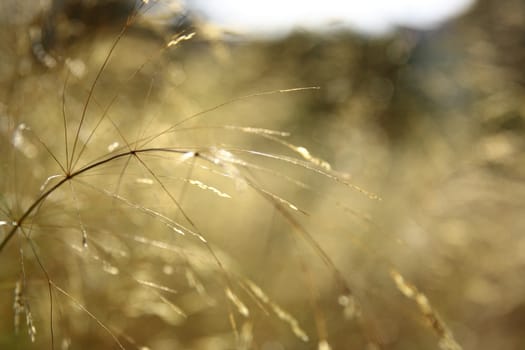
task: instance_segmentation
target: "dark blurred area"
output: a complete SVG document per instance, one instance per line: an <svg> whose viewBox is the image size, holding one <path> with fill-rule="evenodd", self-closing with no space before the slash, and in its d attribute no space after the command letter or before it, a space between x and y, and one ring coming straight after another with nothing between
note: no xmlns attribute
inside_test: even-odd
<svg viewBox="0 0 525 350"><path fill-rule="evenodd" d="M251 41L238 35L234 40L220 40L222 32L182 12L161 20L146 15L130 28L101 79L98 95L102 105L110 100L109 92L119 89L123 98L114 120L140 121L135 112L158 115L159 125L169 124L177 116L188 115L249 93L319 85L320 91L258 97L220 108L201 120L202 125L237 125L269 128L291 132L290 140L330 163L346 179L383 198L378 202L355 193L348 195L335 183L312 179L283 165L272 165L273 169L313 185L305 194L262 173L262 183L305 207L312 214L306 226L363 299L362 322L341 321L336 294L330 288L326 271L314 266L307 274L318 288L319 305L309 306L304 285L289 282L306 279L281 259L305 248L292 238L282 238L287 224L277 221L271 207L251 207L241 192L239 207L217 207L214 218L201 223L219 249L240 264L236 266L294 313L310 334L318 327L312 316L316 307L324 310L328 341L333 349L444 349L421 316L415 304L403 297L388 275L393 267L425 294L463 349L525 349L525 278L525 138L525 1L478 0L469 12L434 30L424 31L402 28L382 38L361 37L348 31L323 35L299 30L279 41ZM64 71L70 70L71 104L81 105L86 90L132 8L130 2L71 1L53 2L40 7L40 1L4 2L0 7L0 131L6 145L11 123L32 123L44 139L52 120L45 115L60 116ZM218 303L182 322L173 320L174 336L168 328L157 329L153 349L229 349L221 339L229 337L228 321ZM307 344L260 315L253 326L254 341L248 348L266 350L323 348L313 341ZM12 335L12 297L16 266L0 273L1 296L0 348L31 348L28 341ZM202 146L240 144L248 148L267 147L267 139L242 139L212 134L187 139ZM71 348L114 347L104 334L91 337L94 325L77 328L79 343L73 342ZM146 316L126 312L139 320L131 322L127 331L147 340L148 323L159 327L164 319L153 311ZM153 62L152 53L174 34L194 31L198 34ZM96 294L83 296L86 303L113 303L112 298ZM196 198L187 200L197 218L208 210ZM234 214L234 208L245 214L244 222L232 220L226 230L220 224ZM18 255L1 252L0 263L7 267ZM126 80L143 63L152 61L129 85ZM115 310L127 298L124 287L116 295ZM50 163L38 168L40 178L50 175ZM180 297L181 307L192 304L193 299ZM146 99L150 109L140 109ZM254 227L247 235L246 222ZM334 203L345 203L349 211ZM7 177L6 165L0 174Z"/></svg>

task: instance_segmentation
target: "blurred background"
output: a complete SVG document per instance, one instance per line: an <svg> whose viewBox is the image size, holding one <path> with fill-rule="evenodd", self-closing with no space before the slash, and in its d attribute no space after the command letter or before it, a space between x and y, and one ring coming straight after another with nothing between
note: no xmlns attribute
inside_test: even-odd
<svg viewBox="0 0 525 350"><path fill-rule="evenodd" d="M112 124L102 125L93 140L85 130L80 136L88 145L79 166L126 144L123 140L134 140L159 131L197 112L212 110L182 125L178 133L157 139L155 145L200 150L204 158L186 161L173 156L147 158L150 171L135 162L116 162L79 178L77 184L52 196L30 223L35 246L53 281L73 297L55 290L55 349L119 348L111 336L78 305L83 305L128 348L175 349L458 349L445 341L445 334L392 279L392 269L399 272L425 296L462 349L523 349L525 317L525 219L522 214L525 207L525 3L519 0L379 1L324 1L318 5L295 1L158 1L147 2L117 45L96 87L86 120L86 130L93 127L110 104ZM136 3L132 1L5 1L0 4L0 71L1 195L0 239L8 233L9 222L31 204L47 177L61 172L42 142L61 160L64 156L62 109L70 119L70 131L78 125L88 90ZM46 281L28 242L19 237L0 252L0 347L8 349L50 348L49 299ZM188 227L187 214L223 263L223 270L198 240L173 238L159 217L153 217L129 203L139 203ZM160 179L184 208L184 216L155 180ZM88 248L82 247L79 237L82 225L90 232ZM195 32L195 36L166 49L170 39ZM21 297L15 292L23 270L27 280ZM283 136L238 127L264 128L289 133ZM33 345L25 325L34 322L37 331ZM24 308L15 333L16 305ZM300 87L320 87L314 90L277 92ZM228 102L238 97L272 91L268 94ZM292 157L306 163L299 166L286 160ZM205 158L230 167L216 168ZM272 154L275 158L257 156L254 151ZM231 318L235 319L239 335L232 331ZM27 322L29 304L34 320ZM259 286L271 301L257 293ZM246 177L259 189L247 186Z"/></svg>

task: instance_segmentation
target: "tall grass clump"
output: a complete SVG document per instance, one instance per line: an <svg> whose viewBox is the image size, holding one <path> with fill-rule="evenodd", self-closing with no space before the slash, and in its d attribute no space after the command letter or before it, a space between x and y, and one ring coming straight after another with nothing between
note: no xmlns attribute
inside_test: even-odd
<svg viewBox="0 0 525 350"><path fill-rule="evenodd" d="M280 109L302 94L314 99L319 87L291 86L253 90L243 94L231 94L226 80L223 91L208 91L209 79L218 78L208 71L196 81L200 93L190 97L184 90L187 79L177 52L191 46L205 56L214 45L220 62L221 43L199 40L199 28L179 31L167 37L145 24L157 3L143 1L120 24L85 30L86 39L75 38L54 52L23 36L5 55L11 65L5 77L1 115L0 244L2 309L0 345L4 348L237 349L340 349L357 348L380 349L393 343L388 324L399 320L387 314L403 315L402 328L422 330L414 342L449 350L460 348L424 293L405 279L386 255L376 253L363 236L375 224L366 211L381 201L381 196L362 187L362 180L335 170L301 139L283 129L290 117ZM253 100L263 101L264 110L252 107Z"/></svg>

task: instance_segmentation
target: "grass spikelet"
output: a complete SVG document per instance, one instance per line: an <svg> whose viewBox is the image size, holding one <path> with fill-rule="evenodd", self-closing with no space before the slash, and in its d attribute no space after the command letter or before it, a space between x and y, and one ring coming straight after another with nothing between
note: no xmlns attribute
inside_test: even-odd
<svg viewBox="0 0 525 350"><path fill-rule="evenodd" d="M461 350L462 348L454 338L452 333L438 315L431 305L426 295L421 292L413 285L406 281L404 277L398 272L392 269L391 273L391 277L399 291L407 298L413 300L417 305L421 313L424 317L431 328L439 338L439 347L443 350Z"/></svg>
<svg viewBox="0 0 525 350"><path fill-rule="evenodd" d="M191 33L177 36L173 39L168 42L167 47L171 47L176 46L183 41L186 41L191 39L195 36L195 32L193 32Z"/></svg>
<svg viewBox="0 0 525 350"><path fill-rule="evenodd" d="M19 333L20 321L20 315L24 312L23 293L22 288L22 284L21 280L17 280L14 291L14 300L13 304L14 318L14 327L15 333Z"/></svg>
<svg viewBox="0 0 525 350"><path fill-rule="evenodd" d="M228 287L225 291L225 293L228 298L237 309L237 310L241 315L245 317L249 317L250 313L249 310L244 303L240 300L238 296L231 291Z"/></svg>
<svg viewBox="0 0 525 350"><path fill-rule="evenodd" d="M294 317L284 310L277 304L270 299L258 285L251 281L246 281L247 286L251 291L260 301L269 306L272 311L276 316L289 325L293 333L300 339L304 342L308 342L309 338L305 331L301 327L298 322Z"/></svg>

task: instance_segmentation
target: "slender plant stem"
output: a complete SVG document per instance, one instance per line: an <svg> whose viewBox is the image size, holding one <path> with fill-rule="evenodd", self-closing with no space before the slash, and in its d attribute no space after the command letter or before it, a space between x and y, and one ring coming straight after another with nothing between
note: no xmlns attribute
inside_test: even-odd
<svg viewBox="0 0 525 350"><path fill-rule="evenodd" d="M87 165L67 175L62 179L46 191L42 193L22 215L18 219L13 222L13 226L4 239L0 243L0 254L6 245L13 237L29 216L46 198L67 182L84 173L115 160L125 157L142 153L163 152L183 154L188 152L189 150L165 148L143 148L145 149L131 150L116 154L112 156Z"/></svg>

